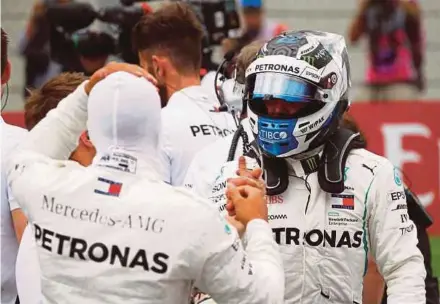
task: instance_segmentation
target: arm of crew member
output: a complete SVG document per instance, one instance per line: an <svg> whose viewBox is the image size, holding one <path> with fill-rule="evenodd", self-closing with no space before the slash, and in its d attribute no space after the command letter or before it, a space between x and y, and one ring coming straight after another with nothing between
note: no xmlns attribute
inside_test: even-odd
<svg viewBox="0 0 440 304"><path fill-rule="evenodd" d="M209 169L204 166L203 158L199 157L199 154L196 154L191 163L187 171L184 181L184 186L201 197L206 198L210 197L212 191L212 187L216 176L211 176L206 172L210 173Z"/></svg>
<svg viewBox="0 0 440 304"><path fill-rule="evenodd" d="M75 165L64 162L56 161L57 160L67 160L75 147L80 134L86 127L87 113L87 103L88 97L84 90L84 84L82 84L71 94L62 100L55 109L51 110L43 120L34 127L28 134L23 142L19 145L17 150L7 163L8 182L14 196L20 204L24 211L28 212L27 203L35 201L37 195L48 186L61 182L66 182L64 179L66 170L61 169Z"/></svg>
<svg viewBox="0 0 440 304"><path fill-rule="evenodd" d="M25 141L18 147L22 154L30 155L35 154L58 160L67 160L77 145L78 139L81 133L86 129L87 113L87 103L88 97L84 89L84 82L76 90L61 101L56 108L50 111L45 118L32 129L28 134Z"/></svg>
<svg viewBox="0 0 440 304"><path fill-rule="evenodd" d="M381 273L387 285L388 304L425 304L425 279L426 273L422 255L417 246L417 232L414 223L409 219L404 189L398 173L388 161L377 173L370 185L367 195L367 205L371 206L371 215L369 221L369 232L372 252Z"/></svg>
<svg viewBox="0 0 440 304"><path fill-rule="evenodd" d="M364 34L365 32L365 13L368 6L368 0L363 0L361 1L360 6L349 28L349 34L348 32L349 41L350 43L355 44L357 43Z"/></svg>
<svg viewBox="0 0 440 304"><path fill-rule="evenodd" d="M203 260L199 261L203 266L195 284L200 290L208 294L219 304L249 303L258 304L274 304L283 303L284 295L284 273L282 261L278 246L273 239L271 228L267 222L260 219L256 219L249 222L246 229L247 247L245 251L236 230L232 227L213 209L213 216L207 217L203 236L199 249Z"/></svg>

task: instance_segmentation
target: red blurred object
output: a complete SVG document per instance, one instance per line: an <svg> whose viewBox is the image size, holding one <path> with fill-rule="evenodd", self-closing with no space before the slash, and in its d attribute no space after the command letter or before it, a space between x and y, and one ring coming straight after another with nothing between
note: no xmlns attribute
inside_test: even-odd
<svg viewBox="0 0 440 304"><path fill-rule="evenodd" d="M9 124L15 125L20 127L25 128L24 112L3 112L1 115L5 122Z"/></svg>
<svg viewBox="0 0 440 304"><path fill-rule="evenodd" d="M144 2L142 3L141 4L141 8L142 8L145 15L146 15L153 12L153 8L148 4Z"/></svg>
<svg viewBox="0 0 440 304"><path fill-rule="evenodd" d="M406 102L353 104L350 109L350 113L355 119L367 138L369 150L386 157L392 161L394 165L402 170L405 183L417 194L435 221L429 232L434 235L440 235L440 101L422 102L418 101L413 103ZM9 112L2 115L5 121L12 124L24 127L24 117L22 112Z"/></svg>
<svg viewBox="0 0 440 304"><path fill-rule="evenodd" d="M434 220L434 224L430 229L431 234L440 235L440 101L428 102L417 101L412 103L405 102L358 104L353 104L349 111L364 133L368 143L368 149L391 160L394 165L402 170L402 177L404 181L418 196Z"/></svg>

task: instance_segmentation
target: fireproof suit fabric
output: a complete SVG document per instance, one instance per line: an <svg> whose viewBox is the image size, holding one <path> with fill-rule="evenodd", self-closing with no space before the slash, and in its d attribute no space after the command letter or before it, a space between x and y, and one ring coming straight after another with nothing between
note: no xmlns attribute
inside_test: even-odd
<svg viewBox="0 0 440 304"><path fill-rule="evenodd" d="M417 232L414 224L408 217L406 201L402 182L397 171L388 160L362 149L352 151L348 158L345 169L345 191L337 195L324 192L319 186L317 172L306 175L301 162L289 160L289 188L282 194L268 197L269 211L269 221L273 232L273 236L281 248L286 279L285 303L348 303L362 303L363 277L369 250L373 254L388 286L388 303L425 303L425 286L424 279L426 274L422 256L417 246ZM224 193L227 179L236 176L237 160L220 165L215 175L210 177L202 174L213 170L202 170L197 180L212 180L210 189L205 182L188 183L198 194L210 198L211 202L216 205L221 213L225 213L225 197ZM259 166L254 160L246 158L249 169Z"/></svg>
<svg viewBox="0 0 440 304"><path fill-rule="evenodd" d="M115 72L97 85L88 98L82 86L66 98L31 131L27 140L13 159L8 171L9 184L19 203L27 215L35 236L40 263L43 303L122 303L130 299L130 303L187 303L192 284L212 295L218 303L281 303L284 290L284 278L280 254L266 222L257 219L248 224L247 236L251 240L245 252L235 230L229 226L213 207L208 207L206 202L183 189L174 188L162 182L156 164L157 155L144 153L154 152L160 126L160 100L155 88L147 81ZM98 152L92 166L86 168L69 161L64 161L75 147L79 135L86 127L87 114L89 118L87 128ZM138 128L127 134L128 126ZM127 107L137 111L133 116Z"/></svg>
<svg viewBox="0 0 440 304"><path fill-rule="evenodd" d="M223 112L219 113L213 112L214 108L219 106L217 98L212 94L212 90L209 90L201 86L191 86L177 92L172 95L167 105L162 112L162 124L161 147L160 157L163 169L163 180L174 186L182 186L186 175L187 170L195 154L200 150L218 139L233 133L236 128L233 117L229 113Z"/></svg>
<svg viewBox="0 0 440 304"><path fill-rule="evenodd" d="M228 158L228 154L233 140L234 134L231 134L214 142L198 152L194 157L188 169L184 182L184 186L188 188L197 188L196 193L206 193L212 190L212 177L217 173L219 168L223 165ZM241 138L237 141L237 148L235 152L235 160L238 156L243 155L243 142ZM249 135L251 132L249 128L249 120L246 118L241 121L241 124Z"/></svg>

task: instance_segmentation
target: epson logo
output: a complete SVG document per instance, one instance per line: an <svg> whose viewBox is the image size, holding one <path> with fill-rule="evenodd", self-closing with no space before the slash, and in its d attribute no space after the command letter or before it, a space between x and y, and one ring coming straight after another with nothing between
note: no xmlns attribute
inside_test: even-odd
<svg viewBox="0 0 440 304"><path fill-rule="evenodd" d="M314 79L319 80L320 80L320 76L315 73L308 71L306 71L306 76L309 76Z"/></svg>
<svg viewBox="0 0 440 304"><path fill-rule="evenodd" d="M287 133L283 131L277 131L273 132L273 131L260 130L259 133L260 138L270 140L283 140L287 138Z"/></svg>
<svg viewBox="0 0 440 304"><path fill-rule="evenodd" d="M255 70L257 72L267 71L284 72L288 73L299 74L300 72L300 68L282 64L258 64L260 65L256 65Z"/></svg>
<svg viewBox="0 0 440 304"><path fill-rule="evenodd" d="M287 228L283 227L281 228L272 228L275 240L278 244L294 245L307 244L312 247L316 247L320 246L325 247L339 248L343 247L350 248L359 248L362 242L363 231L349 232L351 231L332 230L330 231L314 229L307 232L303 233L297 228Z"/></svg>

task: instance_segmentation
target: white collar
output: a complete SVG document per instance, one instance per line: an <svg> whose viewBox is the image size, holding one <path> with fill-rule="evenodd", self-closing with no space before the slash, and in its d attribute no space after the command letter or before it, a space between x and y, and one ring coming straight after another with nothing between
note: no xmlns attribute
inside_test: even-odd
<svg viewBox="0 0 440 304"><path fill-rule="evenodd" d="M169 99L166 107L169 107L170 104L174 105L175 104L179 104L182 100L182 96L184 100L185 99L190 100L194 102L201 102L210 104L216 102L216 100L212 98L210 98L210 96L205 88L200 85L196 85L194 86L190 86L182 89L173 93ZM178 100L177 102L174 100Z"/></svg>

